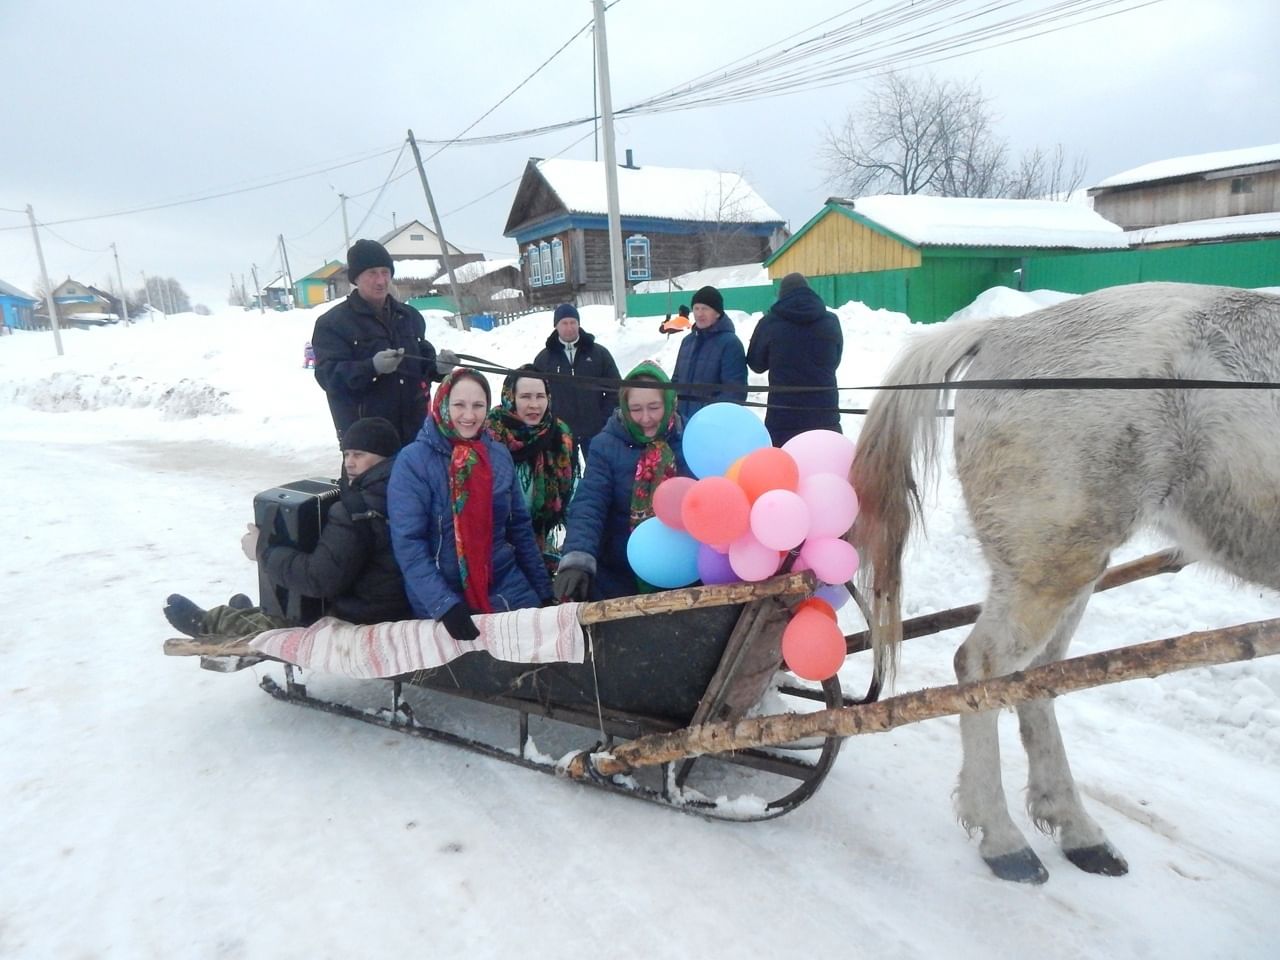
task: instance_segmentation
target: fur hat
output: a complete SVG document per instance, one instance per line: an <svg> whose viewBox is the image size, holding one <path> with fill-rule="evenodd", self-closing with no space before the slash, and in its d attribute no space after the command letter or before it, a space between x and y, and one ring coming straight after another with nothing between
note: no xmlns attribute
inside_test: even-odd
<svg viewBox="0 0 1280 960"><path fill-rule="evenodd" d="M806 279L801 273L793 272L784 276L780 283L777 296L781 297L797 289L810 289Z"/></svg>
<svg viewBox="0 0 1280 960"><path fill-rule="evenodd" d="M693 296L691 302L694 305L701 303L713 309L719 314L723 315L724 311L724 307L723 298L720 292L714 286L704 286L697 291Z"/></svg>
<svg viewBox="0 0 1280 960"><path fill-rule="evenodd" d="M357 450L390 458L400 450L400 438L394 425L384 418L374 417L356 420L344 433L340 444L342 451Z"/></svg>
<svg viewBox="0 0 1280 960"><path fill-rule="evenodd" d="M347 253L348 281L355 285L356 280L360 273L367 269L377 267L385 267L389 269L394 277L394 264L387 250L378 242L368 239L359 239L350 248Z"/></svg>
<svg viewBox="0 0 1280 960"><path fill-rule="evenodd" d="M577 309L573 304L567 303L562 303L556 307L553 316L553 323L558 324L560 320L569 317L580 321L579 313Z"/></svg>

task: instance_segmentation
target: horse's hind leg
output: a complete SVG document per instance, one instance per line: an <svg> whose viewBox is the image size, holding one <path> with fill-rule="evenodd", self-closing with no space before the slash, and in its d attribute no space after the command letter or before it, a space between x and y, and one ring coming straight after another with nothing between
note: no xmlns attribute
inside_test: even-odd
<svg viewBox="0 0 1280 960"><path fill-rule="evenodd" d="M1057 836L1065 856L1078 867L1088 872L1113 876L1127 874L1128 866L1123 857L1109 842L1101 829L1085 810L1072 776L1057 723L1054 700L1046 699L1027 702L1017 707L1021 737L1029 762L1027 809L1033 821L1040 829ZM1034 665L1056 662L1064 656L1092 592L1092 584L1080 591L1063 615L1043 653L1034 661Z"/></svg>
<svg viewBox="0 0 1280 960"><path fill-rule="evenodd" d="M1089 574L1078 576L1074 585L1066 585L1067 570L1059 569L1053 583L1033 584L1015 577L1009 570L993 569L992 588L974 629L956 653L955 664L957 677L962 683L986 679L1024 668L1041 657L1050 641L1058 636L1060 623L1068 627L1060 633L1068 639L1079 617L1077 602L1102 567L1088 564ZM956 793L957 814L967 830L980 832L979 852L998 878L1040 884L1049 874L1009 814L1002 783L998 737L998 710L960 716L963 761ZM1055 726L1051 732L1063 764L1045 763L1043 779L1056 785L1071 781ZM1037 715L1030 721L1037 741L1045 736Z"/></svg>

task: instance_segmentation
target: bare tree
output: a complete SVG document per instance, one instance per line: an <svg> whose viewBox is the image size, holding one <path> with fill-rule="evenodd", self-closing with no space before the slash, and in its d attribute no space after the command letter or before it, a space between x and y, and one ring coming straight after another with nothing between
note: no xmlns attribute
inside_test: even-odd
<svg viewBox="0 0 1280 960"><path fill-rule="evenodd" d="M743 234L751 213L747 206L749 186L744 173L726 173L719 175L716 189L705 194L700 208L688 210L687 219L707 225L698 232L699 268L725 265L729 245Z"/></svg>
<svg viewBox="0 0 1280 960"><path fill-rule="evenodd" d="M880 192L904 194L919 193L958 197L1044 196L1066 194L1083 180L1084 159L1076 159L1069 170L1061 145L1049 154L1039 148L1025 154L1016 170L1010 170L1007 144L997 133L991 103L974 81L943 80L931 74L917 77L889 71L875 82L864 101L849 112L840 130L828 129L820 151L831 183L851 196Z"/></svg>

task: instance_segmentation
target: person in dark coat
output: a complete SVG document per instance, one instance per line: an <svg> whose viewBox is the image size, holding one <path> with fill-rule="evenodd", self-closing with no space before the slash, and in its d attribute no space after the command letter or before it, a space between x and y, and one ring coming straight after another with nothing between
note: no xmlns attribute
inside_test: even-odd
<svg viewBox="0 0 1280 960"><path fill-rule="evenodd" d="M743 345L735 332L733 322L724 314L723 297L715 287L705 286L697 291L692 298L694 327L680 344L672 382L679 384L720 384L723 388L712 392L683 395L679 400L677 410L685 422L698 410L711 403L727 401L740 403L746 399L747 368Z"/></svg>
<svg viewBox="0 0 1280 960"><path fill-rule="evenodd" d="M757 325L752 335L746 358L751 369L758 373L769 372L769 386L799 386L825 388L820 390L771 394L765 422L774 446L780 446L799 433L815 429L841 431L836 374L842 356L843 336L839 321L800 273L790 273L781 279L778 299Z"/></svg>
<svg viewBox="0 0 1280 960"><path fill-rule="evenodd" d="M389 493L392 546L404 576L408 597L417 617L441 621L453 638L472 640L480 634L470 617L475 613L502 612L552 603L551 581L538 547L510 452L482 431L491 402L488 381L475 370L460 366L445 377L437 391L428 417L414 442L401 451L392 472Z"/></svg>
<svg viewBox="0 0 1280 960"><path fill-rule="evenodd" d="M570 505L562 556L554 582L555 596L574 600L601 599L631 595L653 588L638 579L627 561L627 542L634 528L653 515L652 493L663 480L677 476L692 476L681 450L681 420L675 410L674 390L662 388L671 382L653 361L644 361L625 378L652 381L655 387L622 387L619 407L595 440L585 473Z"/></svg>
<svg viewBox="0 0 1280 960"><path fill-rule="evenodd" d="M556 307L553 317L556 328L532 363L538 371L563 377L574 376L619 379L618 368L610 352L589 333L581 330L579 313L572 304L564 303ZM552 396L552 415L566 421L585 459L592 439L602 428L617 403L616 391L596 385L578 385L566 379L553 379L550 384Z"/></svg>
<svg viewBox="0 0 1280 960"><path fill-rule="evenodd" d="M421 427L426 413L430 383L457 363L452 351L441 351L438 363L434 347L425 338L425 319L417 310L394 299L389 290L395 267L386 249L374 240L360 239L347 251L348 276L353 288L347 298L318 318L311 339L315 354L315 379L325 391L340 444L345 429L363 417L380 417L392 422L404 444L412 441Z"/></svg>
<svg viewBox="0 0 1280 960"><path fill-rule="evenodd" d="M387 516L387 488L400 440L391 423L382 418L366 418L353 423L344 434L343 476L339 501L332 505L314 551L305 552L289 546L268 544L253 523L241 542L247 558L258 560L271 582L298 593L327 600L326 615L362 625L413 618L400 572L392 552ZM235 637L293 625L285 619L254 608L248 598L238 594L230 604L205 611L188 598L177 594L169 596L164 612L171 625L190 636L211 635Z"/></svg>

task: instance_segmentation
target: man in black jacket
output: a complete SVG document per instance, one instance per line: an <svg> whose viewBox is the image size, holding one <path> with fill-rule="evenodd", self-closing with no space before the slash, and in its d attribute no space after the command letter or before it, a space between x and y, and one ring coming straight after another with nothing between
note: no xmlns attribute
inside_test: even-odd
<svg viewBox="0 0 1280 960"><path fill-rule="evenodd" d="M789 273L780 282L778 299L757 325L752 335L746 357L747 363L756 374L769 371L769 386L799 386L821 388L802 392L780 392L770 395L765 423L774 445L779 447L799 433L815 429L841 430L836 375L842 354L843 338L838 319L811 288L801 273Z"/></svg>
<svg viewBox="0 0 1280 960"><path fill-rule="evenodd" d="M617 366L609 351L596 341L593 335L581 330L579 313L572 304L564 303L556 307L553 317L555 329L532 363L542 373L620 380ZM586 458L590 442L600 431L617 404L617 391L593 384L579 386L567 380L554 380L550 383L551 413L566 422L572 432L576 445Z"/></svg>
<svg viewBox="0 0 1280 960"><path fill-rule="evenodd" d="M304 595L328 600L326 614L353 623L376 623L414 618L390 544L386 501L388 481L401 441L391 423L378 417L355 421L344 434L344 473L339 502L333 504L315 549L309 553L287 546L266 544L253 523L241 542L246 555L262 564L271 582ZM168 597L164 613L170 624L187 635L244 636L291 625L288 621L255 608L244 594L232 598L232 603L205 611L181 594Z"/></svg>
<svg viewBox="0 0 1280 960"><path fill-rule="evenodd" d="M317 319L311 341L315 354L315 378L326 393L340 444L347 428L359 418L380 417L394 425L403 445L413 441L424 421L431 381L440 379L457 361L451 350L441 351L438 364L435 349L425 338L425 319L416 309L396 300L389 292L395 266L387 250L374 240L360 239L347 251L348 277L354 288L346 299Z"/></svg>

